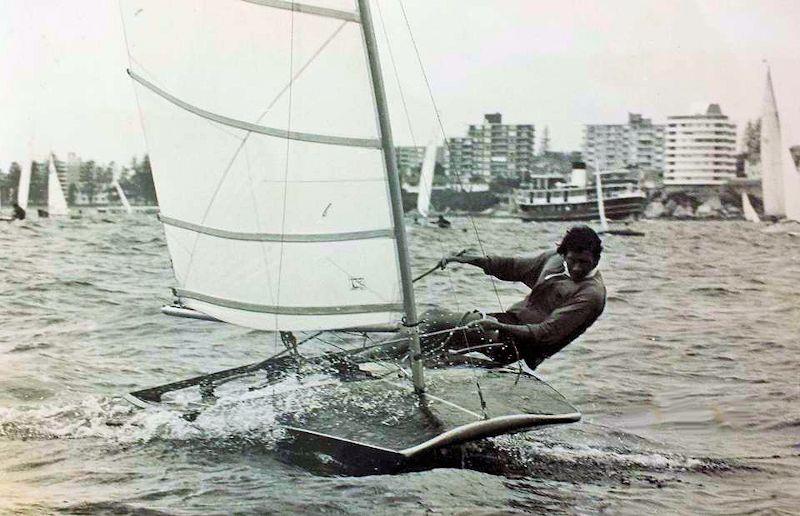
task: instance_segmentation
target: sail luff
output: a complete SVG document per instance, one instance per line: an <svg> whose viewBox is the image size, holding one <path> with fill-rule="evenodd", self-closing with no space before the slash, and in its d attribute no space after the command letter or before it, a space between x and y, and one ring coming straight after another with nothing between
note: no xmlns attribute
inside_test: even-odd
<svg viewBox="0 0 800 516"><path fill-rule="evenodd" d="M366 47L377 110L382 144L392 208L392 216L400 270L404 309L407 324L409 328L411 340L410 345L413 383L416 391L420 393L424 392L424 379L419 338L417 328L417 318L407 240L404 223L400 181L397 169L387 104L374 31L369 9L368 0L358 0L362 31Z"/></svg>
<svg viewBox="0 0 800 516"><path fill-rule="evenodd" d="M782 164L782 144L781 131L776 101L769 68L767 70L765 93L762 108L760 144L761 164L761 173L764 207L765 216L780 217L785 216L785 207Z"/></svg>
<svg viewBox="0 0 800 516"><path fill-rule="evenodd" d="M417 210L422 217L428 217L432 192L433 178L435 169L436 151L436 146L433 142L426 147L421 169L419 183L419 191L417 201Z"/></svg>

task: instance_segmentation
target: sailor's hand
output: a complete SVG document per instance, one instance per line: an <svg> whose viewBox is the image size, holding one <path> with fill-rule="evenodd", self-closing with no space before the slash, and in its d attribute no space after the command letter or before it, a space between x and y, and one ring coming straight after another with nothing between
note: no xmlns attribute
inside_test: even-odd
<svg viewBox="0 0 800 516"><path fill-rule="evenodd" d="M446 264L453 262L460 263L464 263L464 262L461 255L450 255L443 257L440 261L440 266L442 269L446 268Z"/></svg>
<svg viewBox="0 0 800 516"><path fill-rule="evenodd" d="M446 256L441 259L440 264L441 268L445 268L447 264L452 262L459 263L473 263L478 257L474 255L466 254L462 253Z"/></svg>
<svg viewBox="0 0 800 516"><path fill-rule="evenodd" d="M502 328L503 324L496 319L492 317L487 316L482 319L470 322L467 327L474 328L480 328L486 331L496 330Z"/></svg>

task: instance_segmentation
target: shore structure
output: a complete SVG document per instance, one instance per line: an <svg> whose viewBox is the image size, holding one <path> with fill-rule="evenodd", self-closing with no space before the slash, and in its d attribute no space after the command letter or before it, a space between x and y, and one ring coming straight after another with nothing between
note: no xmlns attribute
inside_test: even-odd
<svg viewBox="0 0 800 516"><path fill-rule="evenodd" d="M558 176L548 175L531 177L531 186L514 190L514 200L519 210L519 217L525 221L593 220L600 218L597 192L593 177L588 177L585 163L575 163L568 183ZM602 199L605 209L605 215L610 219L623 219L629 217L637 217L644 212L645 195L638 185L638 178L631 177L628 170L603 172Z"/></svg>

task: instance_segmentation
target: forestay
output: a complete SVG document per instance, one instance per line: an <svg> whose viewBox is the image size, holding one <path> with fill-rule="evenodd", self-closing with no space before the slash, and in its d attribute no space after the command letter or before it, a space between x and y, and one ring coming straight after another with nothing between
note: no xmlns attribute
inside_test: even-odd
<svg viewBox="0 0 800 516"><path fill-rule="evenodd" d="M145 131L162 219L178 287L174 289L184 305L230 323L265 330L300 330L331 329L397 321L403 302L387 179L362 32L354 1L306 1L300 4L274 0L233 0L197 3L193 1L123 0L122 5L131 69Z"/></svg>

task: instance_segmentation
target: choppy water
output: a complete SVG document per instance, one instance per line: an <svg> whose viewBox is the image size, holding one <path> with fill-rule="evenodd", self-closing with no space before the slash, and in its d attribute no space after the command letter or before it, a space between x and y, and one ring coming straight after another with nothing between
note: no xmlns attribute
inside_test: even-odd
<svg viewBox="0 0 800 516"><path fill-rule="evenodd" d="M606 312L588 333L539 368L538 373L584 412L582 423L496 439L485 457L464 464L478 469L442 469L392 476L322 476L281 460L272 443L274 413L246 408L189 423L172 413L135 410L118 397L129 390L257 360L281 348L273 335L160 315L159 306L168 300L172 276L160 226L153 217L36 221L0 227L0 513L87 513L141 514L489 512L643 513L794 513L800 505L800 324L800 238L768 233L741 222L659 222L638 224L648 235L637 240L608 236L602 265L609 296ZM512 285L497 283L497 296L484 274L464 267L428 277L418 289L419 303L492 310L517 300L525 291ZM475 222L487 251L498 253L530 252L550 248L567 226L480 219ZM416 228L410 231L416 270L423 271L444 253L476 244L469 220L461 219L450 232Z"/></svg>

